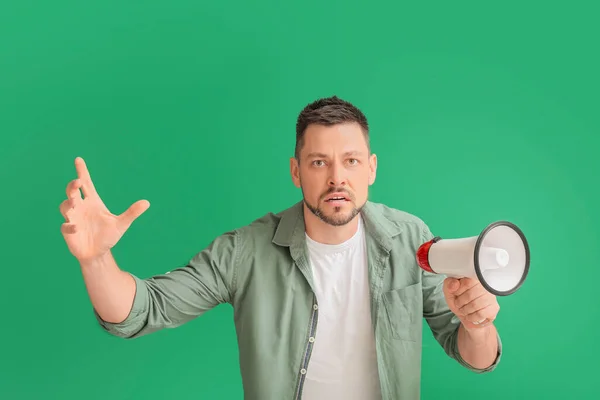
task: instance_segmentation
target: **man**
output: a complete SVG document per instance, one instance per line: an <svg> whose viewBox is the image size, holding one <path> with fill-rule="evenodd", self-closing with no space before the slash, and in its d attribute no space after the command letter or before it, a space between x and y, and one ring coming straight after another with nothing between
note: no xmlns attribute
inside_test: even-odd
<svg viewBox="0 0 600 400"><path fill-rule="evenodd" d="M499 309L496 299L474 279L445 279L418 268L415 256L418 246L434 237L424 222L414 216L368 200L368 188L375 180L378 158L370 151L368 121L358 108L334 96L307 105L298 116L295 156L290 159L291 179L302 192L304 200L277 214L270 213L248 225L220 235L184 267L143 280L120 269L110 251L134 221L150 206L146 200L137 201L123 215L112 215L97 194L83 159L75 159L78 177L67 185L67 198L59 207L66 220L61 228L68 247L81 266L84 279L98 321L109 333L131 339L165 328L179 326L224 302L233 305L245 397L252 399L417 399L420 395L422 316L447 354L474 372L492 371L500 360L501 342L493 323Z"/></svg>

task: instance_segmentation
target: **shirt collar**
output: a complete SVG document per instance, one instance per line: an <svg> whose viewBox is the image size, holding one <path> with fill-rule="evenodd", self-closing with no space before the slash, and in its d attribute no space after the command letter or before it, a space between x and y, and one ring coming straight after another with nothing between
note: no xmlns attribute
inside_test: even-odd
<svg viewBox="0 0 600 400"><path fill-rule="evenodd" d="M279 246L290 247L294 258L304 249L305 243L305 231L303 202L300 201L279 214L280 219L272 241ZM365 233L370 237L376 241L387 251L391 250L392 238L396 236L402 232L402 227L386 217L382 211L382 205L368 201L361 211L365 227Z"/></svg>

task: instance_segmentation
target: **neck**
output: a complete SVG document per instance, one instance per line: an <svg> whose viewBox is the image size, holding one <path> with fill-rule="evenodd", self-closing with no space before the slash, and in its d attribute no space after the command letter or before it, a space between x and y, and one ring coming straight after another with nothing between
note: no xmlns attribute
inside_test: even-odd
<svg viewBox="0 0 600 400"><path fill-rule="evenodd" d="M320 243L333 245L342 243L350 239L357 232L358 228L359 216L354 217L350 222L345 225L339 226L335 226L325 223L310 211L304 203L304 219L306 232L309 237L313 240Z"/></svg>

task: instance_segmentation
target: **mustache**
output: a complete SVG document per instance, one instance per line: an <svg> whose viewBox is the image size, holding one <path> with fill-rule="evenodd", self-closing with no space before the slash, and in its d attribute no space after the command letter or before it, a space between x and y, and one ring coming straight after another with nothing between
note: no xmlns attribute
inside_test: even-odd
<svg viewBox="0 0 600 400"><path fill-rule="evenodd" d="M321 199L322 200L329 195L333 193L345 193L351 201L354 201L355 199L352 193L347 190L343 188L331 188L322 194Z"/></svg>

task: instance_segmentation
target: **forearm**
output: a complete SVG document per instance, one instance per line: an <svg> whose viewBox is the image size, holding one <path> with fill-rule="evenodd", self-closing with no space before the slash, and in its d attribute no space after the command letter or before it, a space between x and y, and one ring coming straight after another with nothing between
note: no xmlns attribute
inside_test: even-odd
<svg viewBox="0 0 600 400"><path fill-rule="evenodd" d="M461 357L469 364L473 367L479 369L484 369L493 364L497 357L498 351L497 331L493 324L487 327L472 330L468 330L461 324L458 330L458 347Z"/></svg>
<svg viewBox="0 0 600 400"><path fill-rule="evenodd" d="M101 318L107 322L118 323L126 319L130 312L134 300L136 289L135 281L130 274L120 270L110 251L105 255L98 259L93 260L80 263L83 277L90 299L94 308Z"/></svg>

